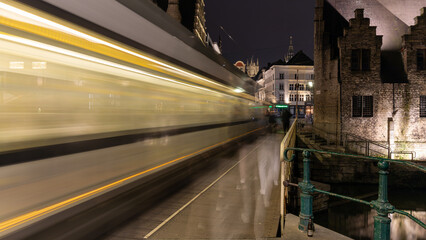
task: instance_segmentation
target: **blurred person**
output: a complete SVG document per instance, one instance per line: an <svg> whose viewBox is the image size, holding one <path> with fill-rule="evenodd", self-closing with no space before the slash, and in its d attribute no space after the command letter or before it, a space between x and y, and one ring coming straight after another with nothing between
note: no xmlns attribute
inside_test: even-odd
<svg viewBox="0 0 426 240"><path fill-rule="evenodd" d="M275 115L273 113L269 112L268 113L268 124L269 122L268 128L270 133L273 133L276 127L276 122Z"/></svg>
<svg viewBox="0 0 426 240"><path fill-rule="evenodd" d="M288 109L284 109L284 111L283 111L281 116L282 120L284 134L285 133L289 130L290 117L291 119L292 115Z"/></svg>

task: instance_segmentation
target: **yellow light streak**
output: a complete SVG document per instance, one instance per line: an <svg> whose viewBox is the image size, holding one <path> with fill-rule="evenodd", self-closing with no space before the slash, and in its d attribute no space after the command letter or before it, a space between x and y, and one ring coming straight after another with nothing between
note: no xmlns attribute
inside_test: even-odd
<svg viewBox="0 0 426 240"><path fill-rule="evenodd" d="M221 145L254 132L262 129L265 127L261 127L232 138L226 140L204 148L197 151L181 157L174 159L170 161L132 175L114 182L77 196L63 201L49 206L32 212L27 213L22 215L5 221L0 223L0 233L28 222L34 219L38 218L55 211L88 198L95 195L124 183L130 180L152 171L163 167L205 151L210 149Z"/></svg>
<svg viewBox="0 0 426 240"><path fill-rule="evenodd" d="M120 51L165 67L169 68L176 71L184 74L198 79L221 87L232 91L233 88L216 82L181 69L146 56L119 46L117 45L101 39L79 31L61 24L55 22L47 19L28 12L7 4L3 2L0 2L0 9L8 11L44 24L53 28L58 29L63 32L76 36L95 43L101 44Z"/></svg>
<svg viewBox="0 0 426 240"><path fill-rule="evenodd" d="M113 67L132 72L159 79L178 84L198 89L210 92L221 94L219 92L202 87L197 86L185 83L169 78L163 77L156 75L137 69L126 66L90 56L75 52L57 47L42 43L31 40L13 36L4 34L0 34L0 39L2 39L34 47L73 57L89 61L94 62L108 66Z"/></svg>

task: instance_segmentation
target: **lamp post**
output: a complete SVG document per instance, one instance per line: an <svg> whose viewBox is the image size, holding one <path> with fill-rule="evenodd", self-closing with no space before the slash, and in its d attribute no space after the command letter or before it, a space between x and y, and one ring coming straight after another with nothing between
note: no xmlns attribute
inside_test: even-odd
<svg viewBox="0 0 426 240"><path fill-rule="evenodd" d="M296 111L295 109L296 118L295 118L297 122L298 116L298 101L299 97L298 92L299 88L298 77L298 69L295 71L297 71L295 76L296 80L296 86L295 84L296 90Z"/></svg>

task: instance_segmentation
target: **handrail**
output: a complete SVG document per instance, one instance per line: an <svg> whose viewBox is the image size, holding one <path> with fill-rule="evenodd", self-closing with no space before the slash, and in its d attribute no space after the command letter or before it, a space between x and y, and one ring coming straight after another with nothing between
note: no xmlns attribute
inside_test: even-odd
<svg viewBox="0 0 426 240"><path fill-rule="evenodd" d="M290 147L285 149L283 155L284 155L283 160L289 162L296 160L296 155L293 153L290 160L287 156L288 151L303 151L303 181L297 185L286 181L284 182L284 186L290 185L299 187L301 190L301 204L299 228L300 230L307 231L308 223L313 216L312 210L313 198L312 193L317 192L341 198L368 205L377 211L378 215L374 217L374 240L390 240L390 224L391 220L387 214L396 213L404 215L408 217L425 229L426 229L426 224L410 214L401 210L395 209L395 207L388 202L387 191L389 162L396 163L413 167L423 172L426 172L426 167L420 166L406 161L391 159L358 155L332 152L320 150L300 148L294 148ZM310 183L310 165L309 167L311 153L317 153L348 157L367 160L378 161L379 175L378 199L370 202L318 189Z"/></svg>
<svg viewBox="0 0 426 240"><path fill-rule="evenodd" d="M359 142L355 140L359 140L362 144L365 144L365 155L369 156L371 152L391 158L391 148L389 144L387 143L380 142L374 141L368 139L351 133L345 132L341 135L345 137L343 143L344 147L347 147L348 143L351 142L355 143L355 145L359 146L363 146L357 143ZM385 153L378 151L380 150L375 150L370 148L371 145L374 145L386 151ZM412 159L410 160L414 160L415 151L412 155L411 153ZM350 137L352 138L356 141L349 141L348 139Z"/></svg>
<svg viewBox="0 0 426 240"><path fill-rule="evenodd" d="M383 148L388 149L389 149L389 146L387 145L383 145L375 141L372 141L368 139L364 138L354 134L345 132L344 134L347 136L350 136L361 140L365 142L368 142Z"/></svg>
<svg viewBox="0 0 426 240"><path fill-rule="evenodd" d="M426 172L426 167L402 160L384 158L368 156L358 155L346 153L342 153L332 152L320 150L313 149L297 148L289 148L284 151L284 158L282 158L286 161L291 161L291 159L289 160L286 155L289 150L301 151L305 151L306 150L310 152L315 152L325 154L355 158L362 159L377 161L383 161L381 160L388 162L396 163L409 166L417 169L423 172Z"/></svg>
<svg viewBox="0 0 426 240"><path fill-rule="evenodd" d="M298 122L298 120L295 120L286 134L283 139L280 146L280 156L281 168L280 172L281 178L281 182L283 182L290 178L289 173L290 175L290 171L287 171L287 169L285 165L286 161L283 161L283 150L289 147L293 147L295 146L296 138L296 130ZM285 202L287 198L288 194L288 193L284 187L285 186L281 186L281 206L280 212L281 218L280 225L281 231L281 235L283 235L284 231L284 225L285 221L284 220L286 213L286 208Z"/></svg>

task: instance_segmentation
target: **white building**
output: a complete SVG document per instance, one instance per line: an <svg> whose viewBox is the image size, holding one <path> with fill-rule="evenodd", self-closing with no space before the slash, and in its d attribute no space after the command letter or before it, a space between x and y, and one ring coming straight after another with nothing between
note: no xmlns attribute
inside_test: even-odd
<svg viewBox="0 0 426 240"><path fill-rule="evenodd" d="M313 96L314 74L313 61L300 50L297 54L286 63L280 60L272 64L272 66L264 72L265 95L266 101L276 104L284 104L289 105L290 112L295 116L296 105L299 110L299 117L305 117L305 113L307 115L313 114Z"/></svg>
<svg viewBox="0 0 426 240"><path fill-rule="evenodd" d="M266 101L265 86L265 81L263 76L264 76L265 69L262 69L254 78L257 84L256 87L255 97L255 101L258 102L262 103Z"/></svg>

